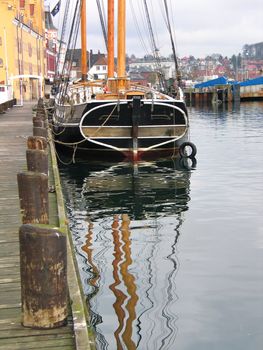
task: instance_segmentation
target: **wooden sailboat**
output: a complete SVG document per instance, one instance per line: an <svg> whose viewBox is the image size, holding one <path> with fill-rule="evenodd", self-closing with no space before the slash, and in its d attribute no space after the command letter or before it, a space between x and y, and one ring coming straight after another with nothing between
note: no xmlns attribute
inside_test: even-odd
<svg viewBox="0 0 263 350"><path fill-rule="evenodd" d="M150 87L145 87L131 82L126 73L126 40L125 36L126 18L126 0L118 0L117 56L117 74L115 78L114 67L114 0L108 0L108 53L107 57L108 65L108 76L106 81L93 81L87 80L86 33L86 4L84 0L81 3L82 63L82 81L76 84L68 85L67 90L61 89L55 100L55 109L53 121L53 129L55 133L55 141L64 147L73 148L75 152L84 151L85 156L90 155L111 157L128 158L134 160L145 159L169 155L176 155L181 147L181 155L185 146L190 145L190 155L195 156L195 146L188 142L188 136L189 124L187 112L181 89L179 87L176 98L169 96Z"/></svg>

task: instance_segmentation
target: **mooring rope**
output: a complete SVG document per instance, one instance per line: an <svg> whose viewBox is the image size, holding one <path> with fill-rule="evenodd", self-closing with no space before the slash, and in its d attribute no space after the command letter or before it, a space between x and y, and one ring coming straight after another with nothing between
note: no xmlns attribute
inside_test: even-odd
<svg viewBox="0 0 263 350"><path fill-rule="evenodd" d="M56 149L57 148L53 148L55 149L55 151L57 158L61 164L65 165L69 165L73 163L74 165L75 161L75 155L77 150L77 146L78 145L74 146L74 148L72 156L69 162L66 162L62 161L62 160L59 155Z"/></svg>
<svg viewBox="0 0 263 350"><path fill-rule="evenodd" d="M102 124L96 129L94 133L91 137L94 137L107 122L109 120L117 106L117 105L116 103L112 111L111 112Z"/></svg>
<svg viewBox="0 0 263 350"><path fill-rule="evenodd" d="M75 163L75 156L77 149L78 145L81 144L87 140L88 139L84 138L82 140L74 142L66 142L57 140L53 137L52 136L52 141L55 143L60 144L66 146L73 146L73 154L71 160L68 162L66 162L62 161L56 149L55 148L56 155L59 161L64 165L70 165L71 163ZM92 137L94 137L99 131L108 121L112 115L115 110L117 106L117 104L116 103L114 107L112 110L105 120L95 131ZM64 132L66 128L64 126L64 128L61 132L57 133L53 131L52 125L53 124L49 123L49 126L51 126L52 134L56 136L58 136Z"/></svg>

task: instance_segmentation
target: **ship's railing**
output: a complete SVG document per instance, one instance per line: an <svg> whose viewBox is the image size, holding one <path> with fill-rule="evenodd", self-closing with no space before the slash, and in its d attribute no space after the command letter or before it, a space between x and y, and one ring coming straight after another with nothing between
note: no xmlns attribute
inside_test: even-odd
<svg viewBox="0 0 263 350"><path fill-rule="evenodd" d="M63 91L63 87L61 90L62 91L57 94L56 101L59 104L67 104L69 105L80 104L84 103L89 100L92 99L93 95L95 95L98 93L103 93L103 86L99 81L98 83L90 84L75 84L69 85L66 95Z"/></svg>
<svg viewBox="0 0 263 350"><path fill-rule="evenodd" d="M69 85L67 93L65 94L62 92L58 94L56 99L58 104L65 104L72 105L81 104L86 102L94 97L95 99L95 95L103 94L105 93L104 88L105 87L102 81L93 81L95 82L82 83ZM132 84L127 92L133 91L142 92L145 96L146 99L153 100L157 99L164 100L177 100L184 101L183 91L179 88L178 89L176 97L173 97L159 91L158 91L151 87L145 86L140 85L135 83L136 84Z"/></svg>

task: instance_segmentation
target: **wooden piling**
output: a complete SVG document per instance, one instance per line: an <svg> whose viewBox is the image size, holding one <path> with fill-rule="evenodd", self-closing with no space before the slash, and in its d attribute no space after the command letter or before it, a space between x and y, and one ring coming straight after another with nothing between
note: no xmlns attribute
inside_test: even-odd
<svg viewBox="0 0 263 350"><path fill-rule="evenodd" d="M0 185L0 197L2 201L0 207L0 233L1 237L0 252L1 257L0 280L1 291L0 296L0 322L1 326L0 339L0 349L6 349L61 349L73 350L90 349L90 340L88 336L88 327L82 309L85 305L85 296L80 295L80 281L75 276L77 267L73 267L72 263L68 263L68 281L70 281L70 302L67 306L72 313L66 326L54 329L35 329L21 326L21 299L19 245L18 229L21 224L18 193L15 183L18 172L25 168L25 160L26 144L24 138L20 135L30 135L32 131L32 125L31 116L33 104L26 103L22 108L16 108L7 110L6 114L0 115L0 143L2 183ZM60 227L59 230L63 232L60 226L57 203L57 195L58 189L55 184L56 193L49 193L50 223L53 227ZM34 144L35 148L41 147L43 138L30 136L28 141ZM67 256L68 261L74 260L74 248L68 249ZM53 184L53 170L50 166L49 184ZM60 207L64 204L62 195ZM67 219L63 219L64 224ZM93 344L92 349L96 349Z"/></svg>
<svg viewBox="0 0 263 350"><path fill-rule="evenodd" d="M46 138L47 138L47 129L43 127L35 127L34 125L33 130L33 136L40 136Z"/></svg>
<svg viewBox="0 0 263 350"><path fill-rule="evenodd" d="M22 217L22 224L30 223L34 223L49 224L49 214L48 191L48 176L45 174L28 171L28 172L17 173L18 190L19 194L20 206Z"/></svg>
<svg viewBox="0 0 263 350"><path fill-rule="evenodd" d="M201 105L202 103L202 98L201 93L199 90L196 94L196 101L198 105Z"/></svg>
<svg viewBox="0 0 263 350"><path fill-rule="evenodd" d="M37 328L55 328L65 325L67 318L68 290L67 285L67 248L66 235L55 229L43 228L31 225L22 225L19 231L20 253L21 291L22 313L22 325L26 327Z"/></svg>
<svg viewBox="0 0 263 350"><path fill-rule="evenodd" d="M34 115L32 119L33 123L33 126L45 127L49 126L48 125L47 119L45 115L35 115L35 117ZM37 125L40 124L42 125Z"/></svg>
<svg viewBox="0 0 263 350"><path fill-rule="evenodd" d="M39 127L44 128L45 127L44 122L44 121L39 119L35 119L33 122L33 127Z"/></svg>
<svg viewBox="0 0 263 350"><path fill-rule="evenodd" d="M43 150L47 149L47 141L44 137L38 136L29 136L27 140L27 145L28 149L34 149Z"/></svg>
<svg viewBox="0 0 263 350"><path fill-rule="evenodd" d="M41 96L38 100L38 102L37 106L40 107L44 108L44 101L42 97Z"/></svg>
<svg viewBox="0 0 263 350"><path fill-rule="evenodd" d="M48 175L48 154L47 150L28 149L26 152L27 167L28 171L43 173Z"/></svg>
<svg viewBox="0 0 263 350"><path fill-rule="evenodd" d="M35 116L38 117L42 117L40 118L46 119L46 114L44 110L40 110L38 109Z"/></svg>

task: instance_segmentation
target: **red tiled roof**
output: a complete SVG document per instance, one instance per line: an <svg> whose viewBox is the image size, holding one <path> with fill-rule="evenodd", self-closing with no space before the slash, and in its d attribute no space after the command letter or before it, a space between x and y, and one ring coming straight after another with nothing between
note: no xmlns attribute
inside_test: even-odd
<svg viewBox="0 0 263 350"><path fill-rule="evenodd" d="M102 56L100 57L99 58L99 59L93 64L97 66L100 65L107 65L107 58Z"/></svg>

